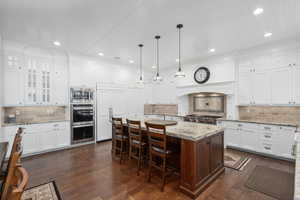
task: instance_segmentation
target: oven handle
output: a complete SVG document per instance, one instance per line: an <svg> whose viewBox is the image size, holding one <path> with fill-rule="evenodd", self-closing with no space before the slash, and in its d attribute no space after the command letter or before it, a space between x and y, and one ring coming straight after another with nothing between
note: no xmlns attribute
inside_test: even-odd
<svg viewBox="0 0 300 200"><path fill-rule="evenodd" d="M76 128L87 127L94 126L94 124L86 124L84 125L83 123L82 125L78 125L72 126L72 128Z"/></svg>
<svg viewBox="0 0 300 200"><path fill-rule="evenodd" d="M73 107L73 110L86 110L93 111L93 107L91 106L88 106L84 107L79 107L79 108L77 107Z"/></svg>

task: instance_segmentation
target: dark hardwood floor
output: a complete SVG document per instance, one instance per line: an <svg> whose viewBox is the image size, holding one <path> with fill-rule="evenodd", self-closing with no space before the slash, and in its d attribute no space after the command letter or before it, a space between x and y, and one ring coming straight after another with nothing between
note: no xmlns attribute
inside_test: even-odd
<svg viewBox="0 0 300 200"><path fill-rule="evenodd" d="M179 184L179 177L174 176L168 179L164 192L160 192L160 180L154 176L151 183L147 183L147 169L143 169L139 176L136 175L136 165L134 160L128 161L121 165L117 160L112 159L110 151L111 149L111 142L104 142L104 143L88 145L77 148L55 152L23 159L23 164L30 174L29 188L52 180L55 180L62 196L64 200L115 200L119 199L140 200L152 200L165 199L188 200L190 198L181 193L178 188ZM276 160L255 155L248 154L252 159L243 172L230 169L226 169L225 173L218 179L204 192L196 199L201 200L272 200L275 199L247 188L243 185L256 165L262 165L291 172L294 172L294 163Z"/></svg>

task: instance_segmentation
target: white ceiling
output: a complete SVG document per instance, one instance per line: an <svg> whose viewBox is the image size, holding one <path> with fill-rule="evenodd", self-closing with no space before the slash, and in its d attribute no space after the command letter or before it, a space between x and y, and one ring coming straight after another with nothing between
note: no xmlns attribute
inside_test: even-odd
<svg viewBox="0 0 300 200"><path fill-rule="evenodd" d="M215 54L220 54L294 36L300 34L300 0L295 0L0 0L0 30L3 38L45 47L53 46L52 41L57 40L62 43L62 48L72 51L97 56L97 52L104 52L106 59L118 56L124 61L131 59L138 61L138 43L144 43L144 66L150 69L154 62L154 34L162 35L160 52L161 66L166 67L174 65L177 57L177 36L176 23L183 23L184 27L182 31L183 61L211 55L208 49L215 48ZM258 7L264 8L264 14L255 17L251 12ZM272 38L263 38L264 33L269 31L273 33Z"/></svg>

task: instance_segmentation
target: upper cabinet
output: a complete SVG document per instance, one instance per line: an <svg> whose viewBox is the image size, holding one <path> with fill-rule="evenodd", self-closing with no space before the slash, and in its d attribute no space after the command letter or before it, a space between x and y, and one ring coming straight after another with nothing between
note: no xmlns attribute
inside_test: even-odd
<svg viewBox="0 0 300 200"><path fill-rule="evenodd" d="M271 79L271 99L272 99L271 103L274 104L291 104L292 102L292 84L293 86L292 77L292 70L291 66L287 66L283 67L279 67L274 69L270 71Z"/></svg>
<svg viewBox="0 0 300 200"><path fill-rule="evenodd" d="M292 84L293 92L293 100L292 100L294 104L300 104L300 63L293 66L292 78L293 77L292 79L293 85Z"/></svg>
<svg viewBox="0 0 300 200"><path fill-rule="evenodd" d="M24 83L24 61L22 55L17 53L13 54L9 52L5 52L7 53L4 56L4 75L3 73L4 87L3 104L9 106L13 105L17 105L21 106L24 105L24 87L23 89Z"/></svg>
<svg viewBox="0 0 300 200"><path fill-rule="evenodd" d="M272 62L266 58L262 60L261 58L258 66L257 62L251 61L245 62L239 65L238 82L238 93L239 105L293 105L300 104L300 90L298 89L300 84L300 62L297 61L297 56L285 55L283 56L279 57L273 56L269 58L272 59Z"/></svg>
<svg viewBox="0 0 300 200"><path fill-rule="evenodd" d="M23 53L19 53L12 51L5 50L4 57L5 66L4 69L4 106L33 106L40 105L38 106L47 105L67 105L68 93L68 69L66 59L55 59L56 56L49 54L39 54L35 52L24 51Z"/></svg>

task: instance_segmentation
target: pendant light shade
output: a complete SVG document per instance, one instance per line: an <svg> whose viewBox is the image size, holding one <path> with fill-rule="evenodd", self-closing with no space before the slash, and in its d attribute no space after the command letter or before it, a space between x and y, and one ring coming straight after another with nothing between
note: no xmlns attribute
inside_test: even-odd
<svg viewBox="0 0 300 200"><path fill-rule="evenodd" d="M142 49L144 45L142 44L140 44L138 45L139 49L140 58L139 62L140 60L139 65L139 78L138 83L143 84L144 83L143 79L143 75L142 62Z"/></svg>
<svg viewBox="0 0 300 200"><path fill-rule="evenodd" d="M156 43L156 70L157 68L156 74L153 80L158 82L163 80L159 73L160 73L159 70L159 39L161 38L158 34L156 37L155 35Z"/></svg>
<svg viewBox="0 0 300 200"><path fill-rule="evenodd" d="M182 71L181 60L181 28L183 28L183 25L181 24L179 24L176 26L178 30L178 40L179 38L178 43L178 70L175 74L175 77L181 78L185 77L185 73Z"/></svg>

